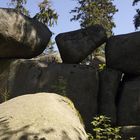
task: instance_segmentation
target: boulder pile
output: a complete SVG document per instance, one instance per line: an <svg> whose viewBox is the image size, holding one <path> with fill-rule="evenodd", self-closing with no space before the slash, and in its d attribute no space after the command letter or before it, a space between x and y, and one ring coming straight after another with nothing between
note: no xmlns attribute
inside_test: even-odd
<svg viewBox="0 0 140 140"><path fill-rule="evenodd" d="M41 54L47 46L52 33L50 31L45 25L33 19L18 13L12 9L7 9L1 8L0 11L0 75L0 111L0 137L4 139L13 140L24 140L37 139L42 140L49 139L54 140L58 139L67 140L86 140L87 136L84 127L77 116L76 110L70 110L71 102L65 100L65 96L71 99L82 118L87 132L92 132L92 127L90 123L95 115L104 115L111 118L112 124L118 126L122 127L123 140L128 139L128 137L133 136L140 140L140 56L140 39L139 41L140 32L136 32L122 35L112 36L108 39L105 29L99 25L95 25L87 28L60 34L56 36L56 41L62 60L56 60L57 55L45 55ZM104 43L106 43L105 51L106 63L106 67L100 71L94 66L80 64L85 58ZM104 63L105 59L100 59ZM97 62L96 66L101 62ZM38 94L41 92L45 92L42 94ZM51 117L52 113L55 117Z"/></svg>

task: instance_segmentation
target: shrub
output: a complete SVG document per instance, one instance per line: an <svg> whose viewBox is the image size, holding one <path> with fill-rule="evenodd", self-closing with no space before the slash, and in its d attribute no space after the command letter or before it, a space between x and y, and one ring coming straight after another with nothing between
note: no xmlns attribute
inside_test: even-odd
<svg viewBox="0 0 140 140"><path fill-rule="evenodd" d="M91 140L122 140L121 134L120 133L121 127L113 127L111 126L111 122L110 118L106 117L101 115L102 116L96 117L94 117L93 121L91 123L93 126L93 130L94 136L90 134L89 135L88 133L89 137L88 139ZM136 140L134 139L136 138L132 137L128 140Z"/></svg>

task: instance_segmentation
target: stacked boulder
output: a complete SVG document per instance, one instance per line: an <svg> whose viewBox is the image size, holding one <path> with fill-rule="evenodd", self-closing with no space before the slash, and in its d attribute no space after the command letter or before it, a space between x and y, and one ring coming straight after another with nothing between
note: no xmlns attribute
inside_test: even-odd
<svg viewBox="0 0 140 140"><path fill-rule="evenodd" d="M140 71L140 39L139 41L140 32L138 32L122 35L113 36L107 39L104 29L98 25L93 26L95 27L90 27L86 29L65 33L60 34L56 37L56 41L63 61L65 63L80 63L84 59L92 52L102 44L106 42L105 52L106 58L106 68L99 72L99 86L97 102L98 102L98 109L97 114L104 115L111 118L112 124L122 126L123 139L126 139L131 136L135 136L139 140L140 136L138 133L140 124L139 120L140 120L139 110L140 112L140 105L139 101L140 95L139 90L140 92L140 75L139 77Z"/></svg>
<svg viewBox="0 0 140 140"><path fill-rule="evenodd" d="M105 115L111 118L112 124L122 126L122 132L124 140L130 136L134 136L139 140L140 138L139 131L140 133L140 94L140 54L140 39L139 41L140 32L132 33L124 35L119 35L108 38L105 29L99 25L95 25L87 28L60 34L56 36L56 41L63 63L59 58L57 65L54 56L48 56L41 54L47 46L52 34L46 26L35 20L18 13L14 10L1 8L0 13L1 18L0 23L0 84L0 110L2 111L0 115L0 129L5 130L0 132L0 136L4 139L35 139L44 140L48 138L52 140L59 139L70 140L86 140L87 136L85 132L84 127L80 121L76 111L70 101L66 100L63 96L70 98L74 103L82 117L87 131L91 133L92 129L90 123L95 115ZM106 58L106 68L101 71L98 71L95 66L85 65L79 64L96 49L106 42L105 52ZM35 114L35 119L29 118L32 113ZM44 114L36 114L40 110L44 111ZM15 107L19 116L13 113ZM45 120L38 121L42 116ZM3 104L3 101L13 99ZM28 112L23 115L24 109ZM36 127L39 123L43 126ZM35 94L35 93L45 92L42 94ZM56 93L62 96L55 95L52 93ZM33 123L28 125L27 121ZM47 130L42 129L47 126ZM53 127L59 131L54 131ZM53 113L54 118L50 117ZM60 118L66 119L66 122ZM74 120L70 119L74 116ZM37 108L34 110L31 108ZM70 113L70 116L66 115ZM60 111L62 108L63 112ZM70 108L71 105L72 111Z"/></svg>
<svg viewBox="0 0 140 140"><path fill-rule="evenodd" d="M56 36L56 42L58 46L59 52L60 50L61 57L63 61L63 63L74 64L79 63L83 60L97 48L101 45L106 42L107 38L106 31L102 26L98 25L94 25L94 26L87 27L86 29L82 29L70 32L64 33L62 33Z"/></svg>
<svg viewBox="0 0 140 140"><path fill-rule="evenodd" d="M77 110L74 107L71 101L64 97L56 95L52 93L48 93L47 91L54 92L53 87L58 88L55 77L61 68L61 66L55 66L54 62L51 68L48 67L50 63L48 65L47 61L55 61L53 56L50 57L42 56L42 55L36 58L32 58L40 55L44 51L48 44L50 40L52 34L48 28L48 27L34 19L30 18L19 13L12 9L0 8L0 15L1 16L0 23L0 87L0 111L1 109L0 118L0 139L17 140L32 140L30 139L45 140L49 139L52 140L80 140L87 140L87 135L84 128L84 125ZM72 69L67 73L64 75L75 74ZM72 65L70 68L76 67ZM43 94L39 94L40 92L44 92ZM6 101L5 104L1 102ZM74 90L69 93L75 92ZM25 95L27 94L33 94L31 95ZM92 74L96 72L91 72ZM45 59L49 58L49 60Z"/></svg>
<svg viewBox="0 0 140 140"><path fill-rule="evenodd" d="M129 34L113 36L108 39L105 52L106 52L106 64L108 68L110 68L114 69L123 73L123 77L121 78L121 82L118 91L118 96L116 100L117 111L116 116L117 114L117 125L125 126L123 130L124 139L127 139L129 135L133 135L137 138L135 139L140 139L139 131L140 132L139 128L140 124L140 101L139 103L140 95L140 45L140 39L139 41L140 32L136 32L134 33L129 33Z"/></svg>
<svg viewBox="0 0 140 140"><path fill-rule="evenodd" d="M31 58L36 56L42 53L48 44L49 41L52 34L48 28L43 24L39 22L34 19L28 17L18 13L15 10L11 9L7 9L1 8L0 11L0 51L0 58Z"/></svg>

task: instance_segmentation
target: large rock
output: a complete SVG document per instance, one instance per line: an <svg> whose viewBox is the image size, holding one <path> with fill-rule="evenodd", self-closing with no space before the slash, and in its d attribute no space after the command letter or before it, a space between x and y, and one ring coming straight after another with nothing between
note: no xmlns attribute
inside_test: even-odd
<svg viewBox="0 0 140 140"><path fill-rule="evenodd" d="M90 127L90 123L92 120L93 116L97 115L97 104L98 82L98 74L94 67L78 65L78 64L72 65L74 64L52 64L48 65L35 60L13 60L9 65L9 61L5 60L7 61L1 61L0 65L1 65L6 69L1 72L0 78L1 76L1 81L4 82L2 85L0 83L0 89L2 88L3 93L7 93L3 95L3 100L6 94L10 95L8 97L9 99L18 96L25 94L31 93L44 92L54 92L68 97L72 100L82 116L87 128L88 131ZM7 65L5 64L8 63ZM6 73L7 75L4 74Z"/></svg>
<svg viewBox="0 0 140 140"><path fill-rule="evenodd" d="M106 53L106 62L108 67L115 69L117 69L125 73L136 74L140 74L140 42L139 35L140 37L140 32L134 32L136 33L131 33L122 35L112 36L112 37L108 39L105 51Z"/></svg>
<svg viewBox="0 0 140 140"><path fill-rule="evenodd" d="M78 114L71 101L65 97L60 96L56 94L42 93L37 93L39 94L21 96L8 101L4 103L0 104L0 139L3 140L87 140L87 135L84 129L83 125L80 120Z"/></svg>
<svg viewBox="0 0 140 140"><path fill-rule="evenodd" d="M138 76L125 76L123 80L122 89L120 93L120 100L118 108L118 125L140 125L140 76L136 77Z"/></svg>
<svg viewBox="0 0 140 140"><path fill-rule="evenodd" d="M99 101L98 105L99 109L99 113L100 115L104 115L108 117L110 117L111 121L112 124L116 124L117 120L117 112L116 101L117 97L118 89L121 79L122 73L119 71L118 71L111 69L107 68L100 72L99 80L100 78L99 87L99 96L98 94Z"/></svg>
<svg viewBox="0 0 140 140"><path fill-rule="evenodd" d="M56 42L58 46L62 59L64 63L78 63L85 59L88 55L92 53L95 49L105 42L107 37L105 30L102 26L98 25L96 25L87 28L65 33L62 33L57 36L56 37Z"/></svg>
<svg viewBox="0 0 140 140"><path fill-rule="evenodd" d="M47 27L43 24L34 19L28 17L18 13L15 10L11 9L7 9L1 8L0 11L0 54L0 58L30 58L38 55L43 52L47 45L50 39L51 35L51 33Z"/></svg>

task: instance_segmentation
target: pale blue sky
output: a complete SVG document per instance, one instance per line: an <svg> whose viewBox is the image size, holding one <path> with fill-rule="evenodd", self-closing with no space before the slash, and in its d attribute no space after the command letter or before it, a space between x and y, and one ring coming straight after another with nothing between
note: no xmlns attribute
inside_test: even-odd
<svg viewBox="0 0 140 140"><path fill-rule="evenodd" d="M123 34L136 31L135 30L133 24L133 17L135 13L136 5L134 8L132 5L132 1L134 0L115 0L114 3L119 10L119 12L114 16L114 20L116 24L116 28L113 29L115 35L116 34ZM80 27L78 22L70 22L70 18L73 16L70 14L69 15L70 10L74 8L76 4L76 0L52 0L52 4L54 8L55 8L59 15L58 25L53 28L50 29L56 34L63 32L71 31L77 29L81 28ZM28 2L27 6L30 10L31 11L31 15L33 15L38 11L37 6L37 4L42 0L28 0ZM0 7L7 7L7 3L11 0L0 0ZM139 4L137 7L140 6Z"/></svg>

